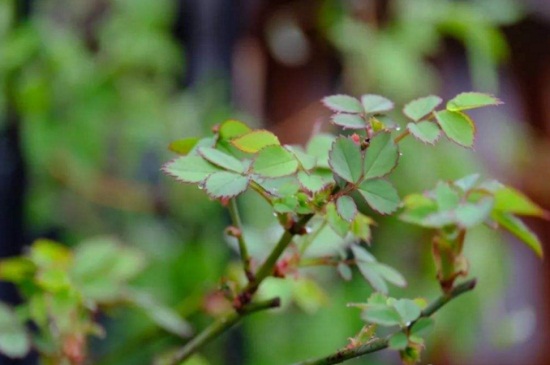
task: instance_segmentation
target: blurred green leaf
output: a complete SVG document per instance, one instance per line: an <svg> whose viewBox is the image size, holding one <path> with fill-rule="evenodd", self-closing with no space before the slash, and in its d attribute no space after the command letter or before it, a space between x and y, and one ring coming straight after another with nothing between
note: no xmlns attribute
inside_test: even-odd
<svg viewBox="0 0 550 365"><path fill-rule="evenodd" d="M362 113L363 109L360 102L357 99L347 95L334 95L326 97L322 100L323 104L330 109L335 112L356 113Z"/></svg>
<svg viewBox="0 0 550 365"><path fill-rule="evenodd" d="M333 135L325 134L317 134L310 139L307 145L306 150L307 154L317 158L317 166L326 169L330 168L329 163L329 152L332 147L335 138Z"/></svg>
<svg viewBox="0 0 550 365"><path fill-rule="evenodd" d="M36 270L36 266L30 259L23 257L13 257L0 260L0 280L13 282L14 283L18 283L33 276Z"/></svg>
<svg viewBox="0 0 550 365"><path fill-rule="evenodd" d="M338 214L336 206L334 203L331 202L326 205L326 214L325 218L329 224L329 225L340 237L345 238L350 230L350 224L345 220Z"/></svg>
<svg viewBox="0 0 550 365"><path fill-rule="evenodd" d="M227 140L231 140L235 138L239 137L252 131L250 127L241 121L235 120L230 119L225 121L220 124L219 129L219 134L222 139Z"/></svg>
<svg viewBox="0 0 550 365"><path fill-rule="evenodd" d="M308 191L314 193L320 191L329 184L321 177L317 175L313 174L307 174L306 172L300 171L298 174L298 180L303 188Z"/></svg>
<svg viewBox="0 0 550 365"><path fill-rule="evenodd" d="M268 146L279 146L280 144L279 139L272 133L266 130L254 130L231 140L232 145L244 152L251 153L255 153L263 149Z"/></svg>
<svg viewBox="0 0 550 365"><path fill-rule="evenodd" d="M405 115L414 121L417 122L432 112L442 101L440 97L432 95L424 97L412 101L405 105L403 112Z"/></svg>
<svg viewBox="0 0 550 365"><path fill-rule="evenodd" d="M362 175L363 167L363 162L360 149L351 139L344 137L338 137L334 142L329 153L329 163L332 168L333 172L348 182L355 183L359 182Z"/></svg>
<svg viewBox="0 0 550 365"><path fill-rule="evenodd" d="M343 195L336 200L336 206L338 214L345 220L349 222L352 222L357 214L357 208L353 199L349 196Z"/></svg>
<svg viewBox="0 0 550 365"><path fill-rule="evenodd" d="M258 174L264 177L281 177L293 174L298 168L298 161L294 155L282 146L269 146L262 149L258 154L252 165L253 171Z"/></svg>
<svg viewBox="0 0 550 365"><path fill-rule="evenodd" d="M406 335L402 332L398 332L391 336L391 337L389 341L389 346L391 349L398 350L402 350L406 348L408 344L408 339Z"/></svg>
<svg viewBox="0 0 550 365"><path fill-rule="evenodd" d="M435 322L432 318L428 318L422 317L424 318L420 318L415 322L410 331L410 334L416 336L420 337L424 337L428 335L433 329Z"/></svg>
<svg viewBox="0 0 550 365"><path fill-rule="evenodd" d="M242 193L247 189L249 182L249 178L245 176L236 173L223 171L212 174L207 178L204 184L204 189L209 196L213 198L229 198L234 197Z"/></svg>
<svg viewBox="0 0 550 365"><path fill-rule="evenodd" d="M240 173L244 173L245 169L243 163L234 157L216 149L208 147L202 147L198 149L199 154L206 160L211 163L221 168L235 172Z"/></svg>
<svg viewBox="0 0 550 365"><path fill-rule="evenodd" d="M364 164L364 178L367 179L382 177L388 174L396 167L399 157L399 151L392 138L390 133L382 132L372 138L368 147L366 150Z"/></svg>
<svg viewBox="0 0 550 365"><path fill-rule="evenodd" d="M528 247L532 249L539 257L543 258L543 250L542 245L538 237L518 218L509 213L494 211L493 210L492 217L500 226L508 231L525 243Z"/></svg>
<svg viewBox="0 0 550 365"><path fill-rule="evenodd" d="M334 114L331 119L332 123L341 127L345 129L366 129L367 125L364 119L360 115L354 114Z"/></svg>
<svg viewBox="0 0 550 365"><path fill-rule="evenodd" d="M366 94L361 97L361 103L364 109L367 114L375 114L391 110L394 106L393 102L386 98L379 95L371 94Z"/></svg>
<svg viewBox="0 0 550 365"><path fill-rule="evenodd" d="M354 236L366 242L370 242L372 237L371 234L371 230L370 225L374 225L376 223L371 218L360 213L357 213L354 218L351 225L351 230Z"/></svg>
<svg viewBox="0 0 550 365"><path fill-rule="evenodd" d="M189 138L180 139L175 141L174 141L169 144L169 150L183 156L187 155L195 146L199 141L199 138L193 137Z"/></svg>
<svg viewBox="0 0 550 365"><path fill-rule="evenodd" d="M382 179L378 179L374 180L367 180L360 184L358 188L359 193L362 195L370 207L381 214L389 214L395 211L398 207L400 203L400 200L396 190L390 182Z"/></svg>
<svg viewBox="0 0 550 365"><path fill-rule="evenodd" d="M486 106L503 104L500 100L495 97L491 95L477 92L466 92L458 95L454 98L448 101L446 106L447 110L452 111L459 111L483 107Z"/></svg>
<svg viewBox="0 0 550 365"><path fill-rule="evenodd" d="M459 145L466 147L472 147L474 142L475 126L473 122L469 117L462 113L452 111L445 110L436 112L436 118L443 131L448 138Z"/></svg>
<svg viewBox="0 0 550 365"><path fill-rule="evenodd" d="M503 187L494 192L495 204L494 209L498 211L520 215L543 217L544 218L548 217L548 213L529 198L521 192L511 187Z"/></svg>
<svg viewBox="0 0 550 365"><path fill-rule="evenodd" d="M344 280L348 281L352 279L352 272L351 268L347 265L343 263L338 263L337 268L337 270L339 274Z"/></svg>
<svg viewBox="0 0 550 365"><path fill-rule="evenodd" d="M377 263L373 266L377 272L387 281L399 287L404 287L407 285L407 281L400 272L393 268L385 264Z"/></svg>
<svg viewBox="0 0 550 365"><path fill-rule="evenodd" d="M328 303L328 296L319 284L313 280L305 278L301 278L301 279L293 281L292 291L293 293L293 297L297 305L303 310L308 313L314 313L324 305Z"/></svg>
<svg viewBox="0 0 550 365"><path fill-rule="evenodd" d="M9 307L3 303L0 303L0 352L11 358L23 358L30 350L31 345L29 336L26 332L24 325L20 323L14 311Z"/></svg>
<svg viewBox="0 0 550 365"><path fill-rule="evenodd" d="M378 324L384 326L393 326L401 324L401 318L399 314L396 309L390 306L384 305L369 305L364 311L363 309L362 317L365 321Z"/></svg>
<svg viewBox="0 0 550 365"><path fill-rule="evenodd" d="M490 215L494 205L494 199L489 197L482 199L478 202L474 203L465 203L461 204L456 208L455 212L458 223L463 227L467 228L471 228L477 225L484 223Z"/></svg>
<svg viewBox="0 0 550 365"><path fill-rule="evenodd" d="M179 157L164 165L163 171L175 178L179 181L187 183L198 183L204 181L210 174L221 171L220 169L214 165L208 162L199 156L182 156L184 157Z"/></svg>
<svg viewBox="0 0 550 365"><path fill-rule="evenodd" d="M393 304L393 305L399 314L403 325L405 325L417 319L421 315L421 310L417 304L413 300L409 299L397 299Z"/></svg>
<svg viewBox="0 0 550 365"><path fill-rule="evenodd" d="M436 123L429 121L422 121L418 123L408 123L407 126L408 131L410 132L412 136L424 143L435 144L438 140L441 134L441 130Z"/></svg>
<svg viewBox="0 0 550 365"><path fill-rule="evenodd" d="M72 254L68 248L56 242L45 239L39 239L33 243L30 249L30 258L39 268L61 267L60 268L68 266L72 259Z"/></svg>

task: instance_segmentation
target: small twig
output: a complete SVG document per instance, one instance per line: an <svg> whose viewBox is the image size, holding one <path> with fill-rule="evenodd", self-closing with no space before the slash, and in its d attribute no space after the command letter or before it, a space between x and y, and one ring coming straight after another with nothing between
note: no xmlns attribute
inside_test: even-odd
<svg viewBox="0 0 550 365"><path fill-rule="evenodd" d="M264 310L275 308L280 306L280 298L274 298L266 301L251 303L245 306L238 311L235 311L217 320L190 341L182 348L174 354L172 358L166 363L174 365L178 364L187 359L197 351L212 340L235 325L243 318L251 314Z"/></svg>
<svg viewBox="0 0 550 365"><path fill-rule="evenodd" d="M394 143L397 144L402 140L407 137L410 133L408 129L406 129L394 139Z"/></svg>
<svg viewBox="0 0 550 365"><path fill-rule="evenodd" d="M389 340L392 335L390 335L384 338L376 338L364 344L355 347L342 349L328 356L316 359L296 363L293 365L327 365L338 364L350 359L362 356L371 353L383 350L389 346ZM465 293L474 289L476 284L476 279L472 279L454 287L451 291L441 296L427 306L422 312L419 318L431 316L447 303L464 293ZM416 323L417 319L408 326L409 330Z"/></svg>
<svg viewBox="0 0 550 365"><path fill-rule="evenodd" d="M238 208L236 198L230 199L228 208L233 224L239 231L236 237L238 242L240 255L245 273L249 281L253 280L253 275L250 269L250 258L245 240L244 239L244 235L242 223L240 217Z"/></svg>

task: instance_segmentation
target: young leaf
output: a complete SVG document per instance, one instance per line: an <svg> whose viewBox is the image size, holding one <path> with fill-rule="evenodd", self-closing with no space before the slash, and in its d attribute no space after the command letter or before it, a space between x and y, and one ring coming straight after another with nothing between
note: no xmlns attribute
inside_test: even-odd
<svg viewBox="0 0 550 365"><path fill-rule="evenodd" d="M350 230L350 226L349 222L345 221L338 213L335 204L331 202L326 205L326 219L330 226L340 237L345 238Z"/></svg>
<svg viewBox="0 0 550 365"><path fill-rule="evenodd" d="M388 174L394 169L397 164L399 156L399 151L392 138L390 133L383 133L378 134L371 139L370 144L366 150L364 162L364 178L367 179L382 177Z"/></svg>
<svg viewBox="0 0 550 365"><path fill-rule="evenodd" d="M361 97L361 102L365 112L368 114L375 114L391 110L394 106L393 102L386 98L379 95L371 94L366 94Z"/></svg>
<svg viewBox="0 0 550 365"><path fill-rule="evenodd" d="M316 158L317 160L317 166L323 168L330 168L328 161L329 159L329 152L335 139L334 135L326 134L319 134L312 137L308 143L306 149L307 154Z"/></svg>
<svg viewBox="0 0 550 365"><path fill-rule="evenodd" d="M506 187L496 190L494 194L495 200L495 205L494 209L500 211L519 215L543 217L548 217L548 213L529 198L521 192L511 187Z"/></svg>
<svg viewBox="0 0 550 365"><path fill-rule="evenodd" d="M503 228L507 230L522 241L538 255L536 256L543 257L543 251L541 242L535 234L518 218L509 213L494 211L492 214L492 218Z"/></svg>
<svg viewBox="0 0 550 365"><path fill-rule="evenodd" d="M239 173L244 173L245 169L243 163L234 157L221 151L208 147L202 147L197 150L201 156L208 161L213 164L224 169Z"/></svg>
<svg viewBox="0 0 550 365"><path fill-rule="evenodd" d="M30 350L31 342L23 324L19 320L15 312L10 307L3 303L0 303L0 353L4 354L12 358L23 358Z"/></svg>
<svg viewBox="0 0 550 365"><path fill-rule="evenodd" d="M333 172L345 180L352 183L356 183L361 179L363 168L363 164L361 152L359 146L354 143L351 139L344 137L338 137L334 142L329 153L329 163L332 168Z"/></svg>
<svg viewBox="0 0 550 365"><path fill-rule="evenodd" d="M376 271L387 281L399 287L405 287L407 284L406 280L400 272L393 268L385 264L380 263L376 263L375 266Z"/></svg>
<svg viewBox="0 0 550 365"><path fill-rule="evenodd" d="M374 306L370 306L365 309L362 314L362 318L366 321L384 326L392 326L401 324L401 319L396 309L390 306L382 305L376 305Z"/></svg>
<svg viewBox="0 0 550 365"><path fill-rule="evenodd" d="M356 244L352 244L350 247L353 254L357 262L373 263L377 263L375 257L371 254L364 248L363 247Z"/></svg>
<svg viewBox="0 0 550 365"><path fill-rule="evenodd" d="M357 208L353 199L349 196L344 195L338 198L336 202L337 211L340 216L345 220L349 222L352 222L357 214Z"/></svg>
<svg viewBox="0 0 550 365"><path fill-rule="evenodd" d="M382 214L389 214L395 211L399 207L400 200L396 190L390 182L380 179L375 180L369 180L365 181L359 186L358 191L364 198L370 207Z"/></svg>
<svg viewBox="0 0 550 365"><path fill-rule="evenodd" d="M329 96L322 99L323 104L330 109L335 112L356 113L362 113L363 109L360 102L356 98L346 95L332 95L334 96Z"/></svg>
<svg viewBox="0 0 550 365"><path fill-rule="evenodd" d="M358 213L352 222L351 226L351 230L354 236L368 243L370 243L372 237L371 232L370 225L376 224L371 218L360 213Z"/></svg>
<svg viewBox="0 0 550 365"><path fill-rule="evenodd" d="M294 146L285 146L286 148L294 154L301 165L305 170L312 170L316 165L317 159L313 156L308 155L302 148L303 147L292 145Z"/></svg>
<svg viewBox="0 0 550 365"><path fill-rule="evenodd" d="M377 272L371 263L367 263L360 261L357 263L357 267L362 275L373 288L375 290L381 293L386 294L388 293L388 287L382 276Z"/></svg>
<svg viewBox="0 0 550 365"><path fill-rule="evenodd" d="M361 116L356 114L335 114L331 119L332 123L341 127L349 129L366 129L367 125Z"/></svg>
<svg viewBox="0 0 550 365"><path fill-rule="evenodd" d="M412 101L405 105L403 112L405 115L414 121L417 122L430 113L443 101L439 96L430 95L430 96L420 98Z"/></svg>
<svg viewBox="0 0 550 365"><path fill-rule="evenodd" d="M317 175L313 174L307 174L306 172L300 171L298 174L298 180L301 186L306 190L312 193L316 193L324 189L328 184L323 178Z"/></svg>
<svg viewBox="0 0 550 365"><path fill-rule="evenodd" d="M441 131L437 124L433 122L429 121L422 121L418 123L408 123L407 126L408 131L410 132L412 136L424 143L435 144L441 135Z"/></svg>
<svg viewBox="0 0 550 365"><path fill-rule="evenodd" d="M258 154L252 165L252 168L254 172L264 177L268 177L272 178L277 177L287 176L295 173L298 168L298 162L294 154L293 154L281 146L269 146L262 149Z"/></svg>
<svg viewBox="0 0 550 365"><path fill-rule="evenodd" d="M170 151L177 153L177 154L185 156L186 155L192 150L199 141L199 138L193 137L191 138L186 138L177 140L170 143L168 147Z"/></svg>
<svg viewBox="0 0 550 365"><path fill-rule="evenodd" d="M218 172L211 175L207 178L204 184L204 188L208 195L213 198L230 198L239 195L247 189L249 182L248 177L231 172L221 171L223 172Z"/></svg>
<svg viewBox="0 0 550 365"><path fill-rule="evenodd" d="M436 119L444 132L448 138L456 143L465 147L471 147L473 146L475 131L475 126L473 122L469 117L462 113L452 111L444 110L442 111L436 112Z"/></svg>
<svg viewBox="0 0 550 365"><path fill-rule="evenodd" d="M227 120L220 124L218 133L221 138L225 140L230 140L239 137L252 131L252 130L249 126L242 122L237 120Z"/></svg>
<svg viewBox="0 0 550 365"><path fill-rule="evenodd" d="M449 210L456 208L459 204L461 199L459 194L449 183L440 181L438 182L434 191L435 195L435 199L440 211L444 211Z"/></svg>
<svg viewBox="0 0 550 365"><path fill-rule="evenodd" d="M344 280L348 281L352 279L352 272L351 268L347 265L341 262L337 264L337 270L339 274Z"/></svg>
<svg viewBox="0 0 550 365"><path fill-rule="evenodd" d="M244 152L251 153L255 153L268 146L280 145L278 138L272 133L266 130L253 130L234 139L230 141L236 148Z"/></svg>
<svg viewBox="0 0 550 365"><path fill-rule="evenodd" d="M389 341L389 346L391 349L398 350L404 350L408 345L408 340L407 335L406 335L402 332L398 332L391 336L391 337Z"/></svg>
<svg viewBox="0 0 550 365"><path fill-rule="evenodd" d="M495 97L491 95L477 92L466 92L458 95L454 98L448 101L447 106L447 110L452 111L461 111L476 108L493 105L498 105L503 103Z"/></svg>
<svg viewBox="0 0 550 365"><path fill-rule="evenodd" d="M162 170L166 173L177 179L179 181L187 183L198 183L204 181L210 174L221 171L220 169L214 165L208 162L199 156L185 156L174 159L163 166Z"/></svg>
<svg viewBox="0 0 550 365"><path fill-rule="evenodd" d="M398 299L393 305L399 314L402 320L402 324L407 324L417 319L421 315L421 310L417 304L413 300L409 299Z"/></svg>
<svg viewBox="0 0 550 365"><path fill-rule="evenodd" d="M477 182L479 181L480 175L478 174L471 174L455 181L454 182L453 184L461 189L464 193L467 192L476 186Z"/></svg>
<svg viewBox="0 0 550 365"><path fill-rule="evenodd" d="M410 334L419 337L424 337L430 333L434 326L434 320L431 318L427 318L423 317L425 318L419 318L414 324L411 329Z"/></svg>
<svg viewBox="0 0 550 365"><path fill-rule="evenodd" d="M465 228L470 228L483 223L490 215L494 205L494 199L489 197L488 198L484 198L479 201L475 203L465 203L461 204L456 208L455 212L457 220L460 225Z"/></svg>

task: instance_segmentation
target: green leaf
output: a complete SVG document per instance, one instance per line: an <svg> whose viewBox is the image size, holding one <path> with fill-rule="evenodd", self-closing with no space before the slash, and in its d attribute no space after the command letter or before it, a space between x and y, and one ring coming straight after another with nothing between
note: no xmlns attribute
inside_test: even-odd
<svg viewBox="0 0 550 365"><path fill-rule="evenodd" d="M353 243L350 247L356 261L360 262L371 263L375 263L376 261L375 257L371 254L363 247L359 245Z"/></svg>
<svg viewBox="0 0 550 365"><path fill-rule="evenodd" d="M311 193L315 193L320 191L327 187L329 183L320 176L313 174L307 174L306 172L300 171L298 174L298 180L303 188Z"/></svg>
<svg viewBox="0 0 550 365"><path fill-rule="evenodd" d="M363 109L360 102L356 98L346 95L332 95L334 96L329 96L322 99L323 104L327 107L333 111L337 112L354 113L362 113Z"/></svg>
<svg viewBox="0 0 550 365"><path fill-rule="evenodd" d="M151 296L143 292L132 291L127 294L129 300L144 311L150 319L160 327L165 330L181 337L190 337L193 333L191 326L183 319L179 315L175 310L157 303Z"/></svg>
<svg viewBox="0 0 550 365"><path fill-rule="evenodd" d="M295 156L290 152L281 146L268 146L261 150L257 155L252 165L252 168L254 172L264 177L268 177L272 178L277 177L287 176L295 173L298 168L298 162Z"/></svg>
<svg viewBox="0 0 550 365"><path fill-rule="evenodd" d="M476 186L477 182L479 181L480 175L478 174L471 174L455 181L454 180L454 185L458 187L465 193L469 191Z"/></svg>
<svg viewBox="0 0 550 365"><path fill-rule="evenodd" d="M389 306L381 305L376 305L374 306L370 306L365 309L362 314L362 318L366 321L384 326L393 326L401 324L401 319L399 314L395 308Z"/></svg>
<svg viewBox="0 0 550 365"><path fill-rule="evenodd" d="M32 245L30 251L30 258L34 264L41 268L48 268L52 267L61 268L66 267L72 262L72 255L70 250L65 246L52 240L44 239L37 239Z"/></svg>
<svg viewBox="0 0 550 365"><path fill-rule="evenodd" d="M390 133L383 132L378 134L371 139L370 144L366 150L364 164L364 178L367 179L382 177L388 174L396 167L399 157L399 151L392 138Z"/></svg>
<svg viewBox="0 0 550 365"><path fill-rule="evenodd" d="M382 277L375 269L371 263L366 263L361 261L357 262L357 266L361 274L376 291L386 294L388 293L388 288L386 283Z"/></svg>
<svg viewBox="0 0 550 365"><path fill-rule="evenodd" d="M352 279L352 272L351 268L347 265L341 262L337 264L337 270L339 274L344 280L348 281Z"/></svg>
<svg viewBox="0 0 550 365"><path fill-rule="evenodd" d="M424 117L432 112L442 101L440 97L432 95L424 97L412 101L405 105L403 112L409 118L416 122L420 120Z"/></svg>
<svg viewBox="0 0 550 365"><path fill-rule="evenodd" d="M313 156L308 155L300 146L296 146L294 145L292 146L286 146L286 148L292 152L296 157L303 168L303 169L308 170L312 170L316 165L317 159ZM327 152L328 154L328 149Z"/></svg>
<svg viewBox="0 0 550 365"><path fill-rule="evenodd" d="M163 166L162 170L166 173L177 179L179 181L187 183L198 183L204 181L210 174L221 171L220 169L214 165L208 162L199 156L185 156L174 159Z"/></svg>
<svg viewBox="0 0 550 365"><path fill-rule="evenodd" d="M30 279L34 274L36 270L36 266L32 261L25 257L11 257L0 260L0 280L7 281L15 283L19 283L26 279Z"/></svg>
<svg viewBox="0 0 550 365"><path fill-rule="evenodd" d="M331 202L326 205L326 219L330 226L337 234L343 238L345 238L350 230L350 226L349 222L345 221L338 213L336 207L334 203Z"/></svg>
<svg viewBox="0 0 550 365"><path fill-rule="evenodd" d="M459 194L449 183L440 181L437 184L434 192L436 201L440 211L444 211L454 209L459 205L461 199Z"/></svg>
<svg viewBox="0 0 550 365"><path fill-rule="evenodd" d="M391 110L394 106L393 102L386 98L379 95L371 94L366 94L361 97L361 102L364 109L367 114L375 114Z"/></svg>
<svg viewBox="0 0 550 365"><path fill-rule="evenodd" d="M405 287L407 284L406 280L400 272L393 268L385 264L380 263L376 263L374 266L377 272L387 281L399 287Z"/></svg>
<svg viewBox="0 0 550 365"><path fill-rule="evenodd" d="M186 138L174 141L170 143L168 147L170 151L174 152L180 155L187 155L199 141L199 138L193 137L191 138Z"/></svg>
<svg viewBox="0 0 550 365"><path fill-rule="evenodd" d="M327 134L317 134L311 138L307 145L306 150L307 154L316 158L317 160L317 166L323 168L330 168L328 161L329 159L329 152L334 142L335 138L333 135Z"/></svg>
<svg viewBox="0 0 550 365"><path fill-rule="evenodd" d="M268 146L272 146L275 145L280 146L280 143L277 137L272 133L266 130L254 130L232 140L231 143L238 149L244 152L251 153L255 153L263 149Z"/></svg>
<svg viewBox="0 0 550 365"><path fill-rule="evenodd" d="M402 332L398 332L394 334L390 338L389 342L389 346L391 349L398 350L404 350L408 345L408 339L406 335Z"/></svg>
<svg viewBox="0 0 550 365"><path fill-rule="evenodd" d="M421 309L413 300L409 299L400 299L395 301L393 305L399 314L402 320L402 324L407 324L417 319L421 314Z"/></svg>
<svg viewBox="0 0 550 365"><path fill-rule="evenodd" d="M235 173L222 171L224 172L218 172L211 175L207 178L204 184L204 188L208 195L213 198L230 198L239 195L247 189L249 182L248 177Z"/></svg>
<svg viewBox="0 0 550 365"><path fill-rule="evenodd" d="M244 173L245 169L243 163L234 157L221 151L208 147L202 147L198 149L199 154L206 160L215 165L224 169L239 173Z"/></svg>
<svg viewBox="0 0 550 365"><path fill-rule="evenodd" d="M459 205L455 210L456 217L458 222L462 227L466 228L470 228L476 226L485 222L490 215L494 205L494 199L489 197L481 199L479 202L473 203L464 203Z"/></svg>
<svg viewBox="0 0 550 365"><path fill-rule="evenodd" d="M23 358L30 350L30 345L31 347L30 339L26 332L24 325L19 321L15 312L8 306L3 303L0 303L0 352L11 358Z"/></svg>
<svg viewBox="0 0 550 365"><path fill-rule="evenodd" d="M336 174L346 181L353 183L357 183L360 179L362 175L363 165L362 157L360 147L354 143L351 139L344 137L338 137L334 142L329 153L329 163L334 173Z"/></svg>
<svg viewBox="0 0 550 365"><path fill-rule="evenodd" d="M448 101L447 106L447 110L452 111L459 111L493 105L498 105L503 103L495 97L491 95L477 92L466 92L458 95L454 98Z"/></svg>
<svg viewBox="0 0 550 365"><path fill-rule="evenodd" d="M242 122L237 120L227 120L220 124L218 132L220 137L225 140L230 140L239 137L252 131L252 130L249 126Z"/></svg>
<svg viewBox="0 0 550 365"><path fill-rule="evenodd" d="M371 232L370 225L376 224L371 218L360 213L358 213L355 217L351 225L351 230L354 236L366 242L370 242L372 237Z"/></svg>
<svg viewBox="0 0 550 365"><path fill-rule="evenodd" d="M375 180L369 180L362 182L358 188L359 193L361 194L372 209L382 214L389 214L397 210L400 200L396 190L390 182L382 179Z"/></svg>
<svg viewBox="0 0 550 365"><path fill-rule="evenodd" d="M336 202L337 211L340 216L345 220L349 222L352 222L357 214L357 208L353 199L349 196L344 195L338 198Z"/></svg>
<svg viewBox="0 0 550 365"><path fill-rule="evenodd" d="M441 134L441 131L439 127L436 123L429 121L422 121L418 123L408 123L407 128L411 135L417 139L424 143L431 144L435 144L438 140Z"/></svg>
<svg viewBox="0 0 550 365"><path fill-rule="evenodd" d="M518 218L509 213L494 211L493 210L492 217L500 226L508 231L525 243L528 247L532 249L539 257L543 258L543 252L542 245L538 237Z"/></svg>
<svg viewBox="0 0 550 365"><path fill-rule="evenodd" d="M361 116L356 114L335 114L331 119L332 123L336 125L340 126L346 129L366 129L367 125Z"/></svg>
<svg viewBox="0 0 550 365"><path fill-rule="evenodd" d="M462 113L445 110L436 112L436 119L444 132L449 139L462 146L467 147L472 147L474 142L475 126L473 122L469 117Z"/></svg>
<svg viewBox="0 0 550 365"><path fill-rule="evenodd" d="M548 217L548 213L529 198L521 192L511 187L505 187L494 191L495 203L494 209L503 212L527 216L534 216L546 218Z"/></svg>
<svg viewBox="0 0 550 365"><path fill-rule="evenodd" d="M435 323L433 319L424 317L423 318L419 318L414 324L411 329L410 334L412 336L424 337L430 333L433 329Z"/></svg>

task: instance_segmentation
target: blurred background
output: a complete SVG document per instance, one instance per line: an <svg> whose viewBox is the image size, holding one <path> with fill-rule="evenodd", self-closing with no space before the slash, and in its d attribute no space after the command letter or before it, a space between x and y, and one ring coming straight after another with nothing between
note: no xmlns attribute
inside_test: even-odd
<svg viewBox="0 0 550 365"><path fill-rule="evenodd" d="M180 185L160 173L160 165L174 156L166 149L171 140L208 133L212 126L230 117L275 131L284 143L305 143L318 123L328 132L327 113L319 101L325 95L379 93L395 100L399 107L410 99L434 93L445 98L470 90L495 93L506 105L471 114L478 122L475 153L446 142L429 148L409 139L402 144L403 158L394 180L403 195L433 186L439 178L452 179L477 171L519 188L548 210L550 203L550 2L543 0L291 0L0 0L0 257L17 255L37 237L47 237L73 246L87 237L110 234L145 253L149 265L134 283L177 310L197 328L203 328L217 311L211 296L235 256L222 237L230 218L220 205L191 187ZM513 238L480 228L468 237L467 249L472 275L479 278L479 288L438 313L436 331L428 341L422 364L548 364L550 333L550 264L539 260ZM258 314L206 348L197 364L283 364L325 354L343 346L362 326L358 313L344 304L366 300L371 290L361 279L344 284L334 273L322 272L322 288L298 294L274 281L269 289L293 298L293 304L273 313ZM110 310L101 320L108 335L92 342L91 364L144 364L182 342L131 310ZM400 269L409 280L409 287L392 292L393 296L437 296L438 288L430 255L429 234L393 219L378 219L372 249L380 260ZM245 195L241 202L247 233L261 243L269 234L273 218L259 200ZM397 355L389 352L348 362L352 364L399 364ZM550 224L529 222L550 250ZM0 287L1 300L17 303L17 294L11 286ZM32 359L18 361L3 359L0 364L37 363Z"/></svg>

